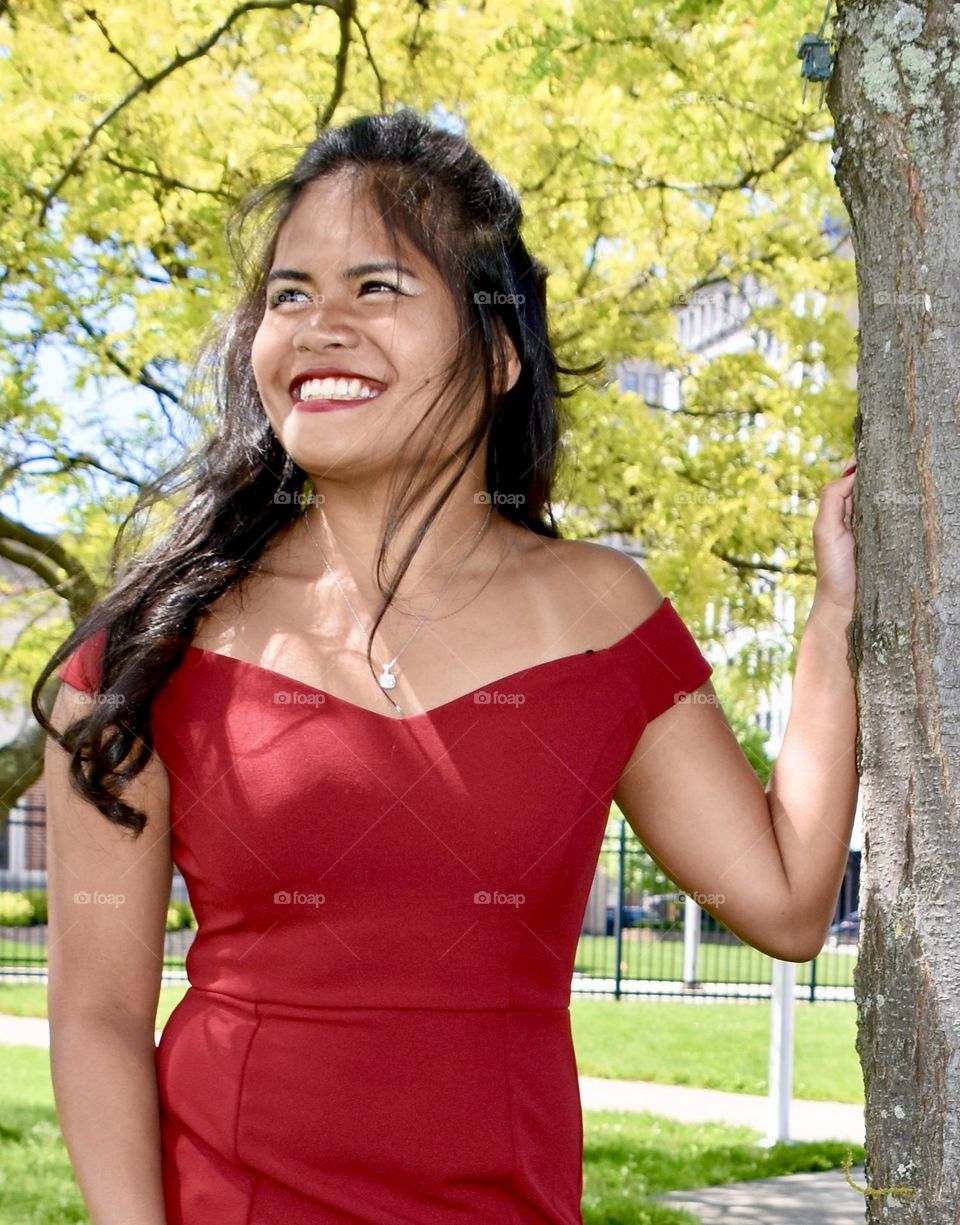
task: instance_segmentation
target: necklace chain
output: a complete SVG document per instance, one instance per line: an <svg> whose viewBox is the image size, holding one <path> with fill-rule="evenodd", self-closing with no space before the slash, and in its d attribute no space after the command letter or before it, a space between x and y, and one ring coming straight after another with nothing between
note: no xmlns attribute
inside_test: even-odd
<svg viewBox="0 0 960 1225"><path fill-rule="evenodd" d="M464 564L488 526L492 512L493 506L491 502L487 515L469 547L448 578L428 610L420 618L418 624L397 653L386 665L377 662L382 671L377 681L384 691L395 688L397 680L396 664L407 647L426 622L431 613ZM312 531L308 514L303 515L308 535L320 554L339 591L360 628L364 633L368 632L345 591L336 572L328 560L322 547ZM391 699L393 705L398 714L403 714L401 706Z"/></svg>

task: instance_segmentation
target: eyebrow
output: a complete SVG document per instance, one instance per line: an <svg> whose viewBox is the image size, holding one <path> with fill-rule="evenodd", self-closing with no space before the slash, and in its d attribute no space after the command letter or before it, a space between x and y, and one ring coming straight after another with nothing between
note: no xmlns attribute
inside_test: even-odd
<svg viewBox="0 0 960 1225"><path fill-rule="evenodd" d="M374 272L395 271L414 279L420 279L414 271L403 265L388 261L379 261L361 264L344 270L343 278L349 280ZM268 284L276 280L289 280L307 282L311 280L310 274L302 271L291 269L276 269L269 272L267 280Z"/></svg>

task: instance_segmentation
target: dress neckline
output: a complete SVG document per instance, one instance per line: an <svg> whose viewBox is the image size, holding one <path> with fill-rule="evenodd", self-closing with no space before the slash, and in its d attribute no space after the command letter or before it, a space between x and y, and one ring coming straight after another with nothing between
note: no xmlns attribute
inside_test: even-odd
<svg viewBox="0 0 960 1225"><path fill-rule="evenodd" d="M646 628L657 618L663 615L669 604L669 598L665 597L654 611L609 646L569 654L518 669L511 673L483 683L466 692L426 710L399 717L386 714L361 705L274 669L214 650L189 644L188 650L211 659L219 659L282 681L299 689L322 695L325 701L331 701L348 710L397 724L410 724L433 717L474 697L483 690L496 688L517 678L563 664L613 655L624 644Z"/></svg>

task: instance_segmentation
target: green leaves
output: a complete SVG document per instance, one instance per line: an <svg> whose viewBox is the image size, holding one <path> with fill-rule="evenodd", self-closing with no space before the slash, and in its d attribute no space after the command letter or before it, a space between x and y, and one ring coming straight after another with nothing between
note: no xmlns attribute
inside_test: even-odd
<svg viewBox="0 0 960 1225"><path fill-rule="evenodd" d="M824 218L844 216L829 167L829 114L801 107L794 43L813 18L808 4L688 0L622 5L611 0L490 0L463 5L397 7L360 0L333 122L402 102L428 113L436 105L462 118L469 139L523 193L527 240L552 271L547 289L561 357L569 361L637 359L677 368L684 396L681 413L646 405L634 394L585 388L573 404L572 456L566 471L568 533L633 532L647 545L650 574L677 595L692 623L706 600L744 599L743 559L779 557L784 582L810 587L812 498L848 451L853 399L846 376L854 361L852 263L834 254ZM256 181L288 167L334 96L340 28L333 10L296 2L240 14L203 54L194 54L235 12L232 2L103 0L92 18L81 5L37 0L1 27L0 88L6 118L0 141L0 263L7 271L3 294L22 314L0 352L0 419L17 430L0 435L9 460L31 440L58 441L69 454L76 405L47 403L35 379L37 350L65 351L78 389L140 390L145 413L130 411L114 439L102 436L109 457L153 454L167 424L145 379L177 393L210 318L228 308L235 289L222 232L229 209ZM678 339L678 314L705 286L738 285L750 273L771 295L754 322L776 343L770 349L694 359ZM72 509L65 536L81 552L80 536L104 545L131 490L117 481L113 506L71 473L56 476ZM830 381L791 374L820 362ZM6 488L29 492L28 466ZM819 304L796 313L805 294Z"/></svg>

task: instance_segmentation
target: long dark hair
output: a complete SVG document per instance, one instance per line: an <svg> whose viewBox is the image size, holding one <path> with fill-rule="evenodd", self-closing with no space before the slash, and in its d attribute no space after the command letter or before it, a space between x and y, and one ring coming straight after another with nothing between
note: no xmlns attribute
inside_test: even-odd
<svg viewBox="0 0 960 1225"><path fill-rule="evenodd" d="M522 208L516 192L462 137L433 126L411 109L364 116L323 133L305 149L291 172L254 190L227 221L228 244L240 279L238 304L202 341L188 392L212 406L217 425L200 448L145 487L118 530L107 579L93 605L46 665L31 694L33 716L71 754L70 774L74 788L113 822L140 834L147 816L119 797L125 785L145 767L154 749L149 716L152 700L183 659L208 606L247 578L270 539L300 518L309 502L309 476L282 447L265 414L253 376L251 346L264 314L266 281L274 256L280 227L309 183L345 171L378 212L395 251L402 235L436 267L457 303L460 339L445 383L404 445L415 446L419 426L441 433L462 413L463 395L483 394L477 425L421 487L409 476L393 500L378 555L377 581L380 588L387 545L428 486L453 468L451 479L424 518L388 587L368 642L368 663L374 634L420 542L486 438L486 489L496 512L546 537L560 537L551 503L567 418L560 402L578 389L561 390L558 375L596 375L605 363L572 368L558 364L547 330L546 268L530 254L520 235ZM48 678L83 641L104 630L99 700L60 734L50 723L38 700ZM178 498L172 524L160 542L119 569L120 543L131 521L151 506ZM496 371L506 369L505 328L520 360L520 375L511 390L499 394ZM438 422L431 421L450 387L455 390Z"/></svg>

